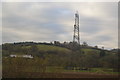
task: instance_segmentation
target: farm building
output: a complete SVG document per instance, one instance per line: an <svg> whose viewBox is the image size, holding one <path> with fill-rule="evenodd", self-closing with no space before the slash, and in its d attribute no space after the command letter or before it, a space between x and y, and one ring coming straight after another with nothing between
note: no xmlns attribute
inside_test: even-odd
<svg viewBox="0 0 120 80"><path fill-rule="evenodd" d="M10 57L18 57L29 58L33 58L33 56L31 55L15 55L11 54Z"/></svg>

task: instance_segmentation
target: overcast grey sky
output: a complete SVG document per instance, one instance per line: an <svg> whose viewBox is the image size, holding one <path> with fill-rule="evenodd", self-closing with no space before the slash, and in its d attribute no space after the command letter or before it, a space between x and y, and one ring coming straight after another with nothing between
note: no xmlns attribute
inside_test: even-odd
<svg viewBox="0 0 120 80"><path fill-rule="evenodd" d="M23 2L19 3L15 2L14 3L10 2L11 3L3 3L2 6L2 24L3 28L2 33L3 34L2 38L3 43L14 42L30 41L41 42L47 42L54 41L56 40L61 42L66 41L72 41L73 35L74 15L77 9L78 13L79 11L80 19L80 37L81 43L85 40L88 44L93 46L98 45L99 47L103 46L106 48L117 48L118 42L118 3L116 2L78 2L76 3L64 2Z"/></svg>

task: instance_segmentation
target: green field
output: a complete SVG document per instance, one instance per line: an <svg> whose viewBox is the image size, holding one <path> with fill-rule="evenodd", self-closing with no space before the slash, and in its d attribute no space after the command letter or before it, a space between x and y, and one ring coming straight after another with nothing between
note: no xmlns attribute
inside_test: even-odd
<svg viewBox="0 0 120 80"><path fill-rule="evenodd" d="M40 49L38 50L49 51L68 51L66 52L71 51L69 49L56 46L43 45L38 45L36 46Z"/></svg>

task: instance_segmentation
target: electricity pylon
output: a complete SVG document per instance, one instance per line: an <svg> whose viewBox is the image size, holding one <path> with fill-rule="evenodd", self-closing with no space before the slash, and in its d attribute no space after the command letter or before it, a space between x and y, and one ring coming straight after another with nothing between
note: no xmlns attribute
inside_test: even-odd
<svg viewBox="0 0 120 80"><path fill-rule="evenodd" d="M74 31L73 39L73 43L76 43L80 45L80 41L79 32L79 17L78 10L75 14L75 18Z"/></svg>

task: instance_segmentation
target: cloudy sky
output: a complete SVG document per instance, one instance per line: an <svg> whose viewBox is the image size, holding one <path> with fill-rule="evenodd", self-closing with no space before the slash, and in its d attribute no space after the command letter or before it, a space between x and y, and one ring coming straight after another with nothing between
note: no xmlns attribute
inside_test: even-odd
<svg viewBox="0 0 120 80"><path fill-rule="evenodd" d="M76 11L78 11L80 16L80 35L81 45L83 41L86 41L88 44L93 46L98 45L99 47L103 46L108 49L111 48L117 48L118 44L118 3L116 2L76 2L78 3L72 2L9 2L5 3L2 3L2 43L15 42L29 41L40 42L49 42L54 41L56 40L61 42L68 41L72 41L73 35L74 15Z"/></svg>

